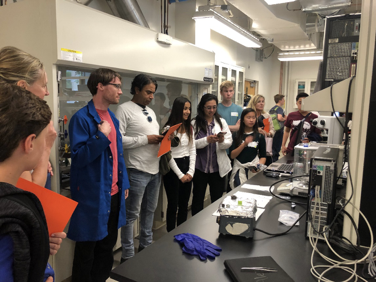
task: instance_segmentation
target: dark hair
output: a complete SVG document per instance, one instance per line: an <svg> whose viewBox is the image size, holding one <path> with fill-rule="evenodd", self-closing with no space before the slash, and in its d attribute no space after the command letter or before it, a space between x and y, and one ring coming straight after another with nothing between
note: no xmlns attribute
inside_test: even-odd
<svg viewBox="0 0 376 282"><path fill-rule="evenodd" d="M170 116L169 116L168 120L165 125L166 126L167 125L172 126L181 122L184 129L188 136L190 143L192 140L191 119L191 112L187 120L183 120L183 112L186 101L187 102L191 103L187 98L183 97L178 97L174 100L173 104Z"/></svg>
<svg viewBox="0 0 376 282"><path fill-rule="evenodd" d="M296 102L301 98L305 98L309 96L307 93L299 93L296 97Z"/></svg>
<svg viewBox="0 0 376 282"><path fill-rule="evenodd" d="M166 98L165 94L161 92L156 93L154 94L154 98L158 97L163 101L161 102L165 102Z"/></svg>
<svg viewBox="0 0 376 282"><path fill-rule="evenodd" d="M50 122L52 114L46 102L30 92L22 88L15 85L4 84L0 84L0 148L0 162L2 162L9 158L22 141L26 139L30 135L34 133L37 137Z"/></svg>
<svg viewBox="0 0 376 282"><path fill-rule="evenodd" d="M274 96L274 100L276 104L284 98L285 96L281 94L277 94Z"/></svg>
<svg viewBox="0 0 376 282"><path fill-rule="evenodd" d="M117 77L121 82L121 78L120 74L110 69L102 68L100 68L91 73L91 74L88 80L87 85L87 86L94 97L97 93L97 87L100 82L103 86L108 85L111 81Z"/></svg>
<svg viewBox="0 0 376 282"><path fill-rule="evenodd" d="M206 121L204 109L205 104L210 101L215 100L217 107L218 105L218 101L217 96L208 93L203 95L197 107L197 115L195 119L196 120L195 129L195 134L196 134L201 130L206 133L207 133L206 128ZM220 119L222 117L218 114L217 110L214 115L215 120L219 123L219 124L222 129L222 123Z"/></svg>
<svg viewBox="0 0 376 282"><path fill-rule="evenodd" d="M239 130L238 130L234 139L234 146L237 147L242 143L242 141L244 134L245 126L244 122L244 118L247 114L252 112L255 113L256 121L255 119L255 124L253 127L253 129L254 133L258 133L258 126L257 117L256 111L252 108L247 108L245 109L244 109L241 115L241 119ZM255 134L254 135L255 137Z"/></svg>
<svg viewBox="0 0 376 282"><path fill-rule="evenodd" d="M131 87L130 93L133 95L137 94L136 93L135 88L137 87L140 92L143 88L145 86L152 83L153 84L155 85L155 92L157 89L158 85L156 80L150 76L149 76L145 74L139 74L134 78L132 82Z"/></svg>

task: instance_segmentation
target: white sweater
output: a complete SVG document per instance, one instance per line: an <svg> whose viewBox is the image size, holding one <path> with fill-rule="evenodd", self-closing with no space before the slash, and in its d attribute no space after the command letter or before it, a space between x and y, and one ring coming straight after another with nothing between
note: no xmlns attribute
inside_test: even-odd
<svg viewBox="0 0 376 282"><path fill-rule="evenodd" d="M177 133L176 136L179 137L180 141L179 145L176 147L171 147L172 158L171 159L169 163L171 169L172 169L179 179L180 179L186 174L183 174L177 165L174 159L177 158L181 158L189 156L190 158L188 174L190 174L193 178L195 169L196 154L196 150L194 138L192 135L192 140L190 143L189 140L188 136L186 133L180 134L182 133Z"/></svg>
<svg viewBox="0 0 376 282"><path fill-rule="evenodd" d="M222 123L222 129L214 117L214 124L213 133L226 132L224 136L224 141L221 143L216 142L216 151L220 177L226 176L231 170L231 163L226 151L233 143L231 131L230 131L226 121L222 118L220 119ZM201 149L205 147L209 144L206 137L195 140L196 149ZM192 120L192 125L195 131L195 120Z"/></svg>
<svg viewBox="0 0 376 282"><path fill-rule="evenodd" d="M127 168L134 168L138 170L152 174L155 174L159 172L159 159L157 156L159 148L159 144L148 144L148 140L147 135L159 135L159 125L154 111L148 107L145 108L153 122L149 122L146 115L142 112L142 107L131 101L119 105L118 109L117 107L116 116L119 121L119 129L122 136L123 147L124 153L124 157Z"/></svg>

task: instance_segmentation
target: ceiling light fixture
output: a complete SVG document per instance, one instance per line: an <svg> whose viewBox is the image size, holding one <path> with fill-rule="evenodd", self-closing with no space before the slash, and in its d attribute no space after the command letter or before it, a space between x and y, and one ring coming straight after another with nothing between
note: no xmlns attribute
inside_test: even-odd
<svg viewBox="0 0 376 282"><path fill-rule="evenodd" d="M291 52L279 53L278 58L281 61L301 61L318 60L322 60L323 58L323 52L321 51L305 51L303 52Z"/></svg>
<svg viewBox="0 0 376 282"><path fill-rule="evenodd" d="M253 35L248 31L229 20L213 10L209 9L211 10L205 11L201 11L195 12L193 18L198 24L207 26L211 29L246 47L254 48L258 48L262 47L262 45L257 37Z"/></svg>
<svg viewBox="0 0 376 282"><path fill-rule="evenodd" d="M272 5L286 3L293 2L296 0L265 0L265 1L268 5Z"/></svg>

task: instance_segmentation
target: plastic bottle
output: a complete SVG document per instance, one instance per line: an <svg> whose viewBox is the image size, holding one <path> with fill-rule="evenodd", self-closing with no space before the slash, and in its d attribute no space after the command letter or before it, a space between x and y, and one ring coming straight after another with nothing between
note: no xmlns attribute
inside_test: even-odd
<svg viewBox="0 0 376 282"><path fill-rule="evenodd" d="M309 144L308 143L304 143L304 141L307 137L307 136L306 132L303 132L301 137L301 141L302 141L304 147L308 147Z"/></svg>

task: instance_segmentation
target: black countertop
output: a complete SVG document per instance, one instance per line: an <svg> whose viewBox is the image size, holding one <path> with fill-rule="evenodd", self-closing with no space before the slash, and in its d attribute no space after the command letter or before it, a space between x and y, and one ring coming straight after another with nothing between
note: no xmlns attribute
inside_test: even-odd
<svg viewBox="0 0 376 282"><path fill-rule="evenodd" d="M270 256L291 276L294 281L316 281L310 273L310 260L312 248L309 242L305 237L305 215L300 221L300 225L294 228L286 235L274 237L255 231L254 238L247 239L239 236L219 234L218 230L219 226L216 222L216 217L212 216L213 212L217 209L223 198L221 198L135 256L113 270L110 277L119 281L162 282L225 281L232 281L224 269L224 261L228 259L247 257ZM214 260L200 261L198 257L183 254L180 245L174 241L174 235L187 232L194 234L203 238L222 248L221 255ZM268 204L265 211L256 223L257 228L273 233L285 232L289 228L278 222L279 211L283 209L291 210L291 203L274 198ZM264 186L272 184L279 179L269 178L260 173L247 181L247 183ZM230 195L238 191L256 193L258 192L238 187L226 195ZM297 205L294 211L301 214L307 209L303 206ZM300 201L305 202L304 198L299 198ZM320 242L321 246L327 248Z"/></svg>

